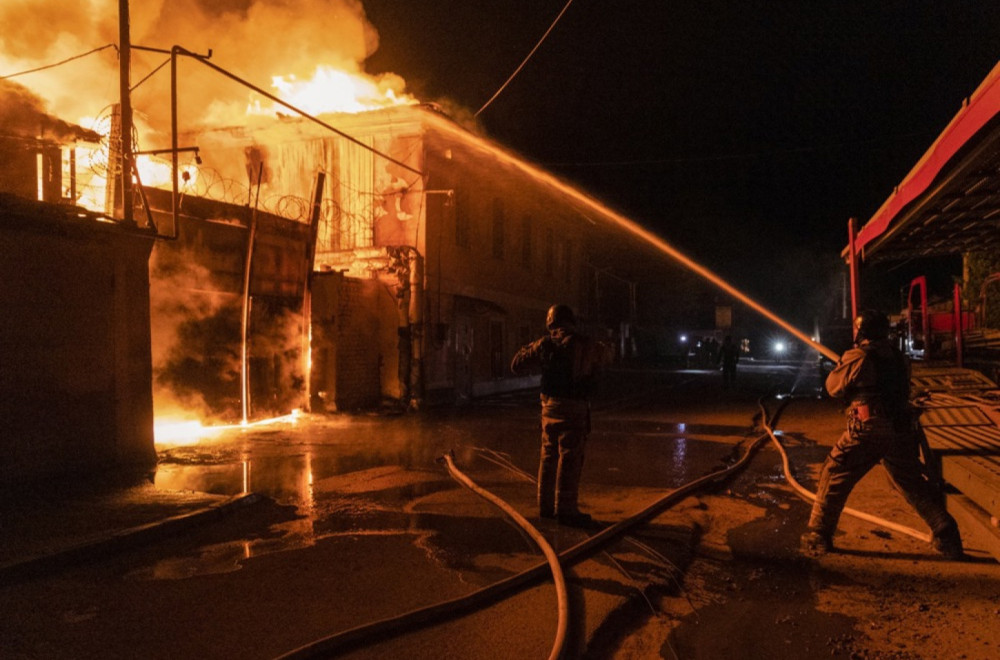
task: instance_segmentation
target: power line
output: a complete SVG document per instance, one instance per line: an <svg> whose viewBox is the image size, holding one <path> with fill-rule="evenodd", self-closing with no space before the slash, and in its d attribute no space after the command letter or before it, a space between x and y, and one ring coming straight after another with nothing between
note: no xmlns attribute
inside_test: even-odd
<svg viewBox="0 0 1000 660"><path fill-rule="evenodd" d="M111 43L71 57L58 62L46 65L32 69L2 76L0 76L0 80L12 78L41 71L63 65L74 60L82 58L110 47L117 49L116 44Z"/></svg>
<svg viewBox="0 0 1000 660"><path fill-rule="evenodd" d="M572 0L568 0L566 4L546 31L538 42L508 79L486 103L476 112L474 116L478 117L503 91L518 74L538 49L551 32L572 3Z"/></svg>

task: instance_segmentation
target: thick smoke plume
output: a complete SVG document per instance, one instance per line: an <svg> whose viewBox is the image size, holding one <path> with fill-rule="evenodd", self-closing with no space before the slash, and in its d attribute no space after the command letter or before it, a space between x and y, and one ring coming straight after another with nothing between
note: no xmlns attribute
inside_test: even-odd
<svg viewBox="0 0 1000 660"><path fill-rule="evenodd" d="M101 136L88 129L64 121L47 113L43 102L39 97L24 86L10 80L0 80L0 136L9 136L25 138L38 138L60 142L82 141L89 142L98 142Z"/></svg>
<svg viewBox="0 0 1000 660"><path fill-rule="evenodd" d="M131 40L135 44L169 50L174 44L204 55L212 51L212 62L270 91L273 76L311 77L319 64L353 72L361 72L361 63L378 48L378 36L357 0L150 0L131 3ZM114 0L93 0L67 3L62 0L38 0L0 4L0 76L5 76L63 60L104 45L118 43L118 3ZM118 63L114 48L56 67L18 77L21 82L49 101L54 114L75 121L104 114L118 96ZM181 121L188 127L209 122L231 124L254 101L249 90L192 61L182 61L179 68L182 100ZM132 95L138 122L165 134L169 109L169 67L165 67L135 89ZM133 50L132 85L136 84L166 59L165 55Z"/></svg>

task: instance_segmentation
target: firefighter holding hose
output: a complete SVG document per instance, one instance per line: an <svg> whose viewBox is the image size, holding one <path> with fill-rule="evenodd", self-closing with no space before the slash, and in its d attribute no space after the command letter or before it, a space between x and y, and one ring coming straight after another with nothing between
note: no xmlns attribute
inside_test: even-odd
<svg viewBox="0 0 1000 660"><path fill-rule="evenodd" d="M867 309L855 321L855 346L842 355L838 364L828 376L825 385L830 395L847 402L848 428L834 446L823 465L807 531L802 538L802 548L808 555L820 555L833 549L832 537L851 490L866 473L881 461L894 485L932 530L932 547L947 557L957 559L965 557L956 521L946 510L940 486L926 477L919 456L919 422L909 400L910 380L910 365L904 354L889 341L889 318L880 312Z"/></svg>
<svg viewBox="0 0 1000 660"><path fill-rule="evenodd" d="M584 458L584 445L590 430L590 398L600 370L610 362L610 350L602 344L576 331L575 317L570 307L558 303L548 310L546 321L548 334L520 348L511 361L511 371L517 376L535 368L541 370L541 452L538 476L538 503L540 517L557 519L563 525L585 527L592 522L591 516L578 510L578 493Z"/></svg>

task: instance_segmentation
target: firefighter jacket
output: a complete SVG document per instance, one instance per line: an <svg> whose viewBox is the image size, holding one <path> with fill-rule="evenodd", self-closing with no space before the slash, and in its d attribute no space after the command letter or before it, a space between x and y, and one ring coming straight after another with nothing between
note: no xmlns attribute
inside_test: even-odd
<svg viewBox="0 0 1000 660"><path fill-rule="evenodd" d="M888 417L895 421L903 421L909 413L910 365L903 353L887 340L862 340L859 345L845 352L835 368L828 376L825 383L828 393L847 402L849 413L862 415L866 420L868 416Z"/></svg>
<svg viewBox="0 0 1000 660"><path fill-rule="evenodd" d="M549 397L585 400L592 394L599 371L610 362L610 351L597 341L566 328L554 328L549 334L521 348L515 355L511 364L511 371L518 376L534 369L541 369L541 393Z"/></svg>

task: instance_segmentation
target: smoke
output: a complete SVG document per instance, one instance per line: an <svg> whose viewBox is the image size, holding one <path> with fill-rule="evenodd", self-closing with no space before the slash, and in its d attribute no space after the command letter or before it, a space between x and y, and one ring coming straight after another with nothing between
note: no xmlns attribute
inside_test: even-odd
<svg viewBox="0 0 1000 660"><path fill-rule="evenodd" d="M205 56L211 50L212 62L270 91L273 76L311 77L319 64L359 74L363 63L378 47L378 37L359 0L152 0L130 3L131 43L168 50L175 44ZM98 47L118 42L118 2L114 0L84 0L68 4L61 0L0 3L0 59L0 77L61 61ZM18 78L48 102L57 115L83 123L82 118L99 116L118 99L118 64L114 49L106 49L94 55ZM181 60L179 67L182 124L189 126L240 118L253 100L248 90L197 63ZM154 132L166 133L169 115L169 67L165 67L133 90L133 104L138 120ZM131 78L134 86L167 59L167 55L133 50Z"/></svg>
<svg viewBox="0 0 1000 660"><path fill-rule="evenodd" d="M43 101L35 94L25 87L13 81L0 79L0 135L28 138L40 138L62 142L78 140L97 143L101 138L97 133L79 126L64 121L47 113Z"/></svg>
<svg viewBox="0 0 1000 660"><path fill-rule="evenodd" d="M210 257L195 250L176 249L161 243L153 253L150 268L151 339L154 383L154 413L157 418L194 418L206 422L230 423L240 419L242 412L241 388L242 366L242 295L227 289L203 262ZM252 417L278 415L301 406L305 388L302 359L303 319L301 313L262 298L254 298L250 321L249 356Z"/></svg>
<svg viewBox="0 0 1000 660"><path fill-rule="evenodd" d="M158 418L188 416L204 420L233 416L234 398L238 397L240 365L238 348L232 348L233 341L241 336L237 295L215 291L210 270L184 251L154 250L150 265L151 348L153 365L155 414Z"/></svg>

